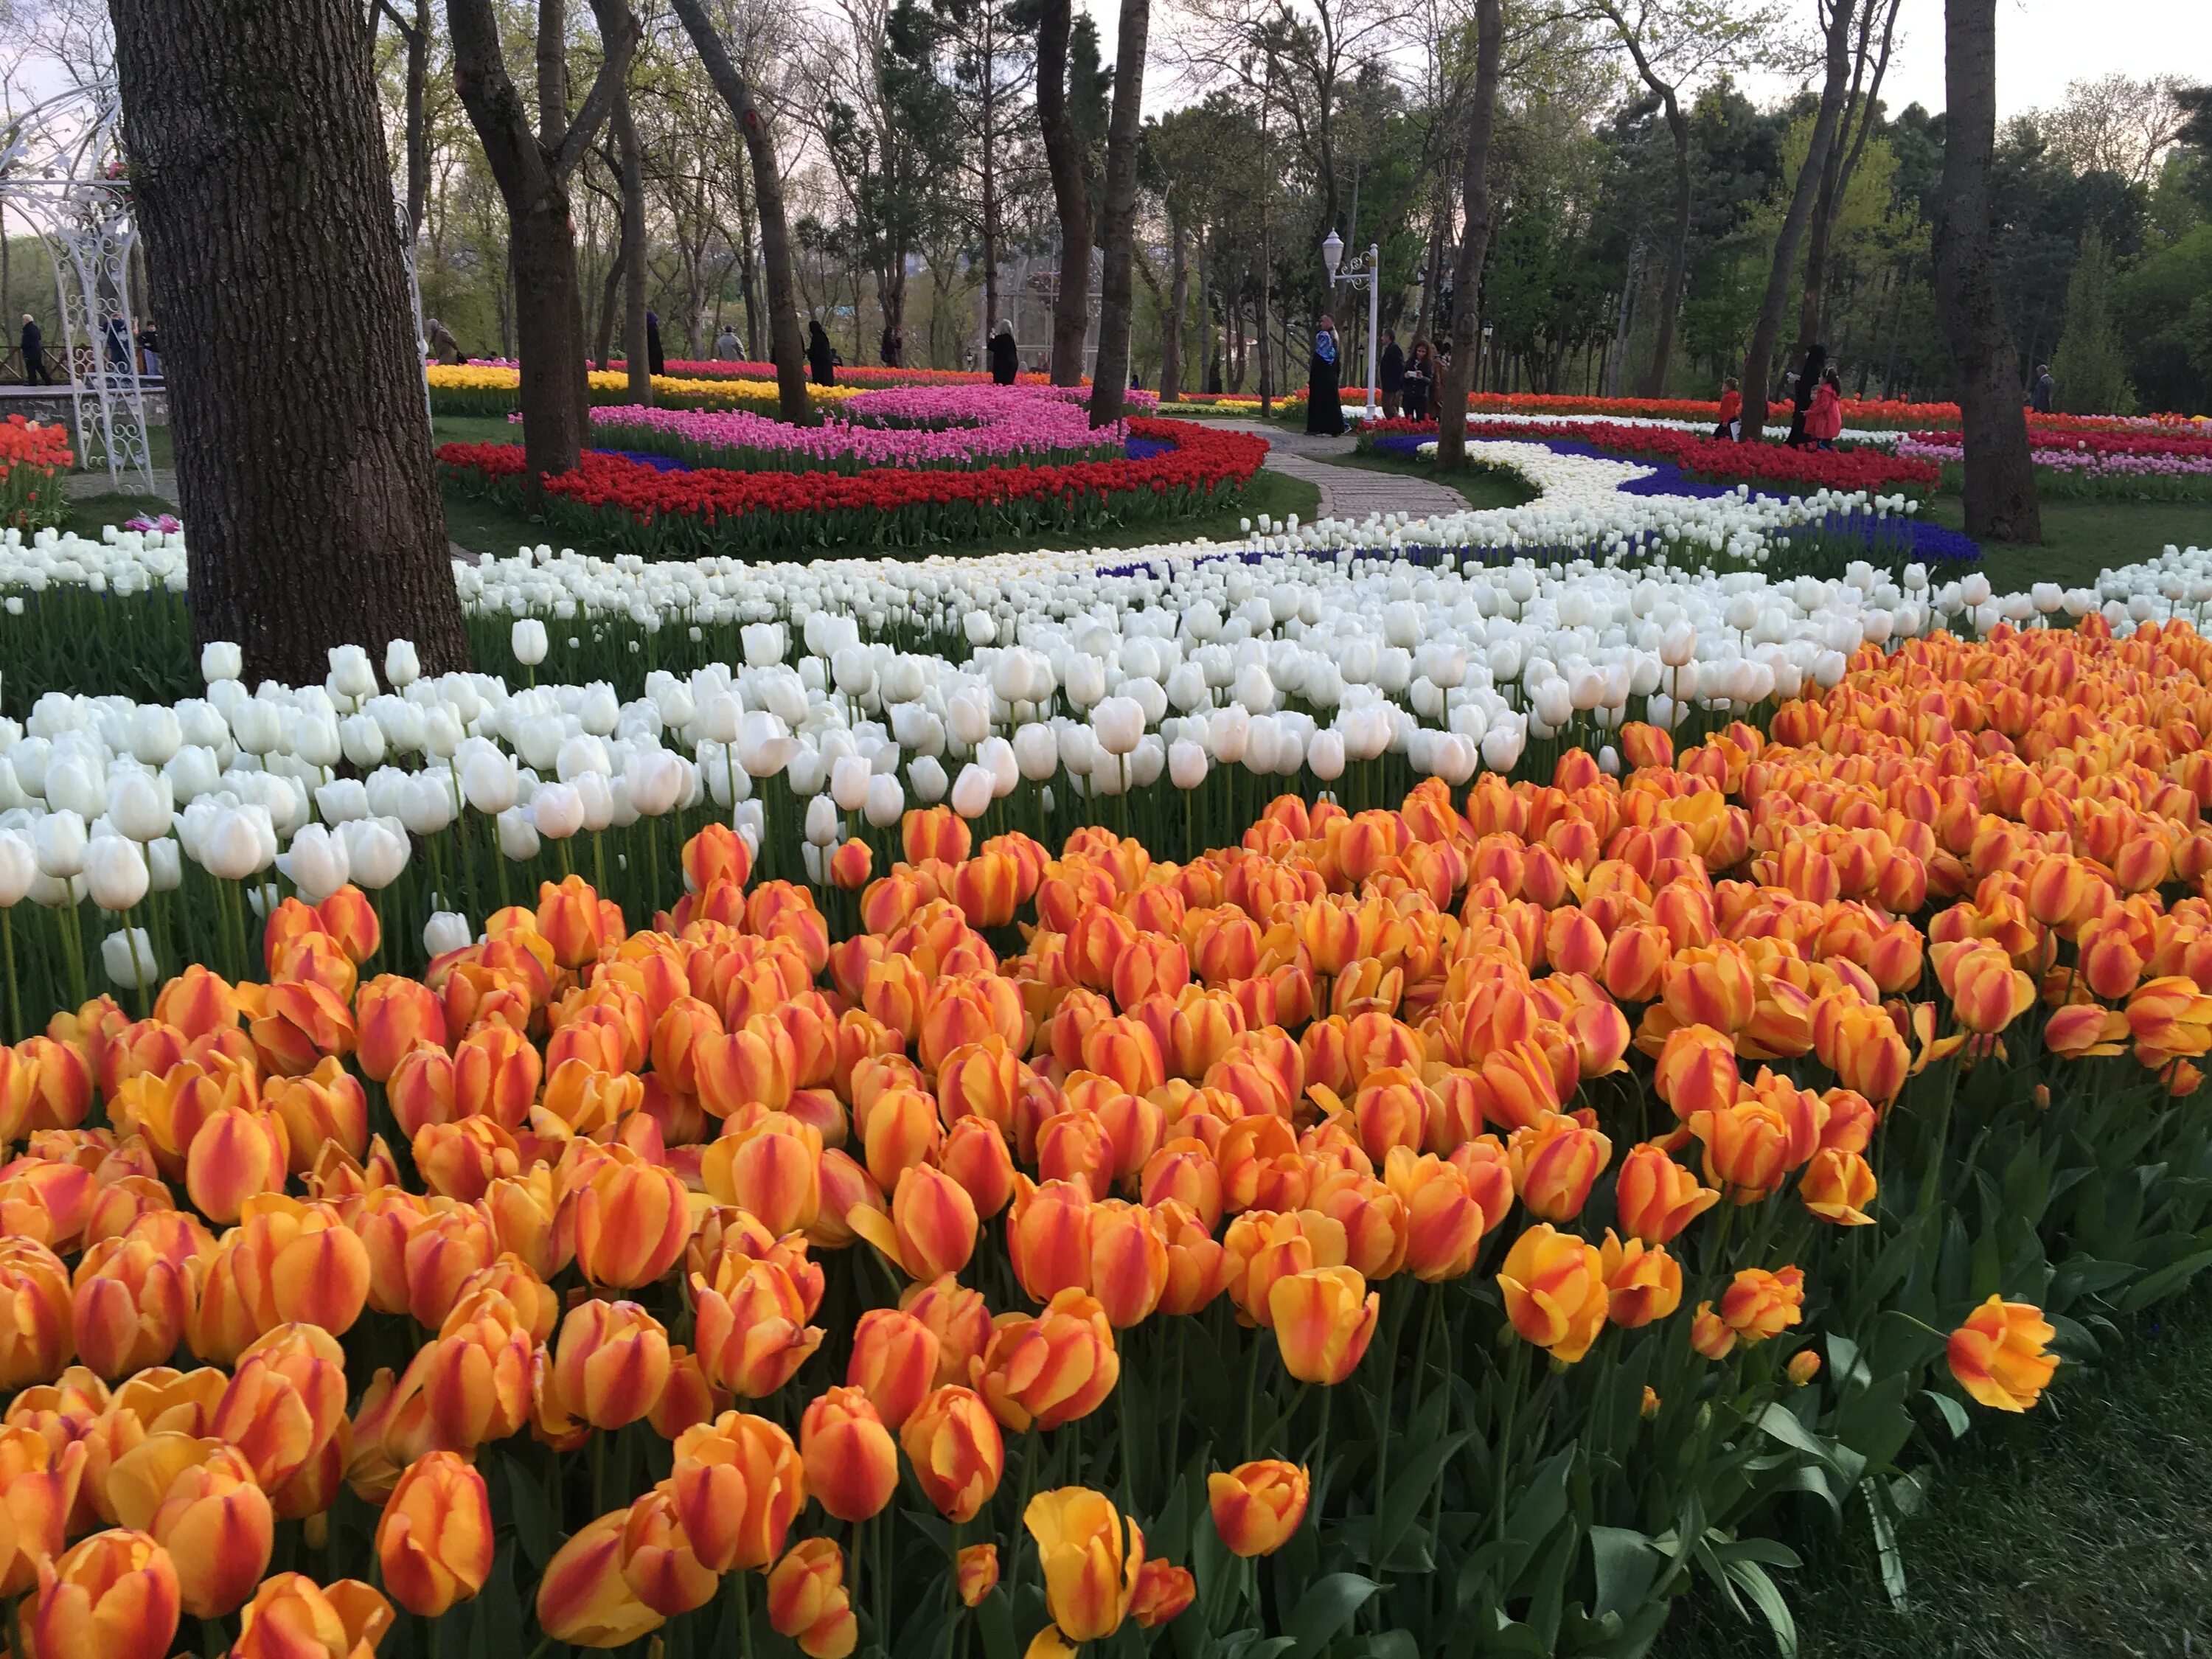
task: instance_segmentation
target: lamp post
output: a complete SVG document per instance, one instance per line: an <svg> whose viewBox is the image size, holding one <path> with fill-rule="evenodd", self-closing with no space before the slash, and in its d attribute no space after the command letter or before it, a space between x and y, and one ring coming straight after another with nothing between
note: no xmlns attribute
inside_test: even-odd
<svg viewBox="0 0 2212 1659"><path fill-rule="evenodd" d="M1362 418L1371 422L1379 414L1376 382L1377 374L1377 337L1379 327L1379 247L1372 243L1367 252L1364 269L1339 272L1345 245L1333 229L1323 241L1321 251L1325 268L1332 286L1340 282L1354 288L1364 285L1368 292L1368 324L1366 344L1365 400Z"/></svg>

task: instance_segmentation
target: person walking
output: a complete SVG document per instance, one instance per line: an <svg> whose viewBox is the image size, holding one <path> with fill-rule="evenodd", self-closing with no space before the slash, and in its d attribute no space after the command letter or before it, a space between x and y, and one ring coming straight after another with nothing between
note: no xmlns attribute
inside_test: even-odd
<svg viewBox="0 0 2212 1659"><path fill-rule="evenodd" d="M1827 355L1825 345L1816 343L1808 347L1803 367L1796 380L1792 398L1793 413L1786 445L1793 448L1804 447L1808 438L1806 428L1807 417L1826 368Z"/></svg>
<svg viewBox="0 0 2212 1659"><path fill-rule="evenodd" d="M1318 319L1310 362L1309 398L1305 428L1307 434L1339 436L1346 430L1340 392L1339 341L1333 319L1326 313Z"/></svg>
<svg viewBox="0 0 2212 1659"><path fill-rule="evenodd" d="M996 385L1011 386L1016 383L1018 368L1018 349L1010 319L1000 319L988 342L988 356L992 380Z"/></svg>
<svg viewBox="0 0 2212 1659"><path fill-rule="evenodd" d="M743 345L736 333L732 325L726 323L717 337L715 344L716 361L731 362L743 361Z"/></svg>
<svg viewBox="0 0 2212 1659"><path fill-rule="evenodd" d="M1437 369L1431 344L1426 338L1416 338L1412 349L1412 355L1404 369L1401 387L1401 398L1405 418L1414 422L1430 418L1430 402L1437 376Z"/></svg>
<svg viewBox="0 0 2212 1659"><path fill-rule="evenodd" d="M162 378L158 333L155 323L149 318L143 324L139 333L138 344L143 366L142 377L149 380Z"/></svg>
<svg viewBox="0 0 2212 1659"><path fill-rule="evenodd" d="M902 328L896 325L887 325L883 331L879 343L879 355L884 366L895 368L902 367L903 349Z"/></svg>
<svg viewBox="0 0 2212 1659"><path fill-rule="evenodd" d="M42 332L32 313L26 312L23 315L20 343L24 361L24 380L26 385L54 385L45 362Z"/></svg>
<svg viewBox="0 0 2212 1659"><path fill-rule="evenodd" d="M1378 357L1377 380L1382 408L1385 417L1394 419L1400 417L1406 372L1404 355L1395 338L1395 330L1385 330L1382 334L1382 345Z"/></svg>
<svg viewBox="0 0 2212 1659"><path fill-rule="evenodd" d="M2029 401L2033 410L2038 413L2049 414L2053 408L2054 382L2048 365L2037 365L2036 377L2031 386Z"/></svg>
<svg viewBox="0 0 2212 1659"><path fill-rule="evenodd" d="M658 376L665 374L665 364L657 313L648 309L646 314L646 341L648 370L650 375Z"/></svg>
<svg viewBox="0 0 2212 1659"><path fill-rule="evenodd" d="M133 374L131 339L129 328L121 316L113 316L108 319L105 331L108 370L122 376Z"/></svg>
<svg viewBox="0 0 2212 1659"><path fill-rule="evenodd" d="M807 357L813 383L825 386L834 384L835 356L828 337L818 319L811 319Z"/></svg>
<svg viewBox="0 0 2212 1659"><path fill-rule="evenodd" d="M1725 377L1719 402L1718 422L1713 434L1714 440L1739 441L1742 401L1738 378L1733 376Z"/></svg>
<svg viewBox="0 0 2212 1659"><path fill-rule="evenodd" d="M1804 418L1805 438L1820 450L1832 450L1842 428L1840 386L1837 372L1832 368L1823 374Z"/></svg>

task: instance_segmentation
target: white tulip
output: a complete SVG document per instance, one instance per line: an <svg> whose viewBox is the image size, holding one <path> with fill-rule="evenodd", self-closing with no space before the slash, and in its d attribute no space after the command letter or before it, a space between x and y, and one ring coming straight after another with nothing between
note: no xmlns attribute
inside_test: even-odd
<svg viewBox="0 0 2212 1659"><path fill-rule="evenodd" d="M512 808L515 802L520 785L515 759L486 744L473 748L461 762L460 778L463 793L470 807L494 816Z"/></svg>
<svg viewBox="0 0 2212 1659"><path fill-rule="evenodd" d="M571 785L557 782L541 783L530 797L529 814L534 827L542 836L564 841L572 837L583 827L584 813L583 804L579 792Z"/></svg>
<svg viewBox="0 0 2212 1659"><path fill-rule="evenodd" d="M118 913L134 907L147 895L151 875L138 842L122 835L107 835L90 841L85 853L84 871L90 896L101 908Z"/></svg>
<svg viewBox="0 0 2212 1659"><path fill-rule="evenodd" d="M469 946L474 939L466 917L456 912L436 911L428 918L423 931L423 943L426 952L434 958Z"/></svg>
<svg viewBox="0 0 2212 1659"><path fill-rule="evenodd" d="M217 878L240 881L268 867L274 860L274 836L265 808L256 805L218 809L199 841L198 860Z"/></svg>
<svg viewBox="0 0 2212 1659"><path fill-rule="evenodd" d="M297 831L288 852L278 855L275 862L280 872L291 880L307 903L319 904L349 880L349 861L346 842L319 824L310 824Z"/></svg>
<svg viewBox="0 0 2212 1659"><path fill-rule="evenodd" d="M1100 702L1091 712L1091 726L1101 748L1110 755L1126 755L1134 749L1146 726L1143 707L1133 698L1116 696Z"/></svg>
<svg viewBox="0 0 2212 1659"><path fill-rule="evenodd" d="M517 661L526 666L533 666L544 661L549 651L547 631L543 622L536 617L525 617L514 621L511 632L511 651Z"/></svg>
<svg viewBox="0 0 2212 1659"><path fill-rule="evenodd" d="M404 870L412 850L404 831L396 822L365 817L337 824L337 831L344 846L350 881L374 892L389 886Z"/></svg>
<svg viewBox="0 0 2212 1659"><path fill-rule="evenodd" d="M33 842L40 873L55 879L66 879L83 871L87 846L87 829L83 818L76 811L64 810L46 814L35 820L32 827Z"/></svg>
<svg viewBox="0 0 2212 1659"><path fill-rule="evenodd" d="M428 772L416 775L399 804L399 815L408 832L426 837L441 832L450 825L456 813L450 773Z"/></svg>
<svg viewBox="0 0 2212 1659"><path fill-rule="evenodd" d="M243 671L242 649L238 644L222 641L210 641L203 647L199 662L204 682L210 684L225 680L236 681L241 678Z"/></svg>
<svg viewBox="0 0 2212 1659"><path fill-rule="evenodd" d="M151 890L157 892L174 892L180 887L182 878L182 850L179 842L172 836L149 842L145 847L149 869Z"/></svg>
<svg viewBox="0 0 2212 1659"><path fill-rule="evenodd" d="M403 690L422 677L417 650L412 641L395 638L386 647L385 664L385 679L395 691Z"/></svg>
<svg viewBox="0 0 2212 1659"><path fill-rule="evenodd" d="M173 787L168 777L158 773L118 773L110 779L106 815L121 834L137 842L148 842L169 832L174 805Z"/></svg>
<svg viewBox="0 0 2212 1659"><path fill-rule="evenodd" d="M539 835L526 813L520 807L510 807L498 813L495 820L498 844L502 855L515 862L527 861L536 856L540 848Z"/></svg>
<svg viewBox="0 0 2212 1659"><path fill-rule="evenodd" d="M947 775L942 763L933 756L924 755L916 758L908 768L908 780L917 797L924 805L935 805L944 798L948 786Z"/></svg>
<svg viewBox="0 0 2212 1659"><path fill-rule="evenodd" d="M22 901L40 872L37 857L30 840L19 830L0 830L0 908L11 908Z"/></svg>
<svg viewBox="0 0 2212 1659"><path fill-rule="evenodd" d="M854 756L845 756L837 759L831 767L830 774L830 793L838 809L848 813L859 811L866 800L872 769L869 763Z"/></svg>
<svg viewBox="0 0 2212 1659"><path fill-rule="evenodd" d="M137 927L106 936L100 945L101 963L111 981L120 988L149 990L161 984L163 977L147 929Z"/></svg>
<svg viewBox="0 0 2212 1659"><path fill-rule="evenodd" d="M582 771L566 781L576 793L580 805L582 829L595 832L605 830L612 820L614 802L611 779L606 774L598 771Z"/></svg>
<svg viewBox="0 0 2212 1659"><path fill-rule="evenodd" d="M168 708L149 704L134 709L130 725L130 746L135 757L149 767L161 767L177 752L183 741L181 725L175 713Z"/></svg>
<svg viewBox="0 0 2212 1659"><path fill-rule="evenodd" d="M358 703L375 695L378 688L374 673L364 648L355 645L343 645L328 648L330 686L333 696L343 696Z"/></svg>
<svg viewBox="0 0 2212 1659"><path fill-rule="evenodd" d="M954 810L962 818L971 819L978 817L988 808L993 799L991 774L978 764L971 763L963 767L952 785L951 803Z"/></svg>
<svg viewBox="0 0 2212 1659"><path fill-rule="evenodd" d="M886 829L899 823L905 811L904 793L895 774L871 774L862 807L869 824L879 829Z"/></svg>

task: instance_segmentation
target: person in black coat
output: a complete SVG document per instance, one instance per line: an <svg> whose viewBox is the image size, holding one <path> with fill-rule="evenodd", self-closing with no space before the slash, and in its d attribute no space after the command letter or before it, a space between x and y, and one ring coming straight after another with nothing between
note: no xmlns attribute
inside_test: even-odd
<svg viewBox="0 0 2212 1659"><path fill-rule="evenodd" d="M25 385L52 385L53 381L45 364L42 332L31 313L23 313L21 346L24 362Z"/></svg>
<svg viewBox="0 0 2212 1659"><path fill-rule="evenodd" d="M1401 413L1405 374L1404 355L1395 338L1395 331L1384 330L1378 362L1377 378L1382 409L1386 418L1398 418Z"/></svg>
<svg viewBox="0 0 2212 1659"><path fill-rule="evenodd" d="M828 336L817 318L811 321L807 357L813 383L825 386L834 384L835 356Z"/></svg>
<svg viewBox="0 0 2212 1659"><path fill-rule="evenodd" d="M2036 377L2030 389L2030 405L2036 413L2051 413L2053 406L2054 384L2050 368L2045 365L2038 365L2036 371Z"/></svg>
<svg viewBox="0 0 2212 1659"><path fill-rule="evenodd" d="M1796 380L1792 400L1792 417L1786 446L1794 448L1803 447L1807 441L1805 428L1807 416L1827 364L1827 354L1824 344L1815 343L1809 346L1803 368Z"/></svg>
<svg viewBox="0 0 2212 1659"><path fill-rule="evenodd" d="M998 385L1011 386L1016 383L1018 368L1018 349L1010 320L1001 319L988 342L988 357L992 380Z"/></svg>
<svg viewBox="0 0 2212 1659"><path fill-rule="evenodd" d="M884 366L896 368L903 366L903 337L902 328L894 325L884 328L879 343L879 354Z"/></svg>
<svg viewBox="0 0 2212 1659"><path fill-rule="evenodd" d="M1310 435L1340 435L1346 428L1340 394L1339 339L1332 317L1324 314L1318 319L1310 363L1309 399L1305 430Z"/></svg>
<svg viewBox="0 0 2212 1659"><path fill-rule="evenodd" d="M1405 367L1401 389L1405 418L1419 421L1430 418L1430 400L1439 373L1429 340L1423 338L1415 340L1410 362Z"/></svg>
<svg viewBox="0 0 2212 1659"><path fill-rule="evenodd" d="M646 337L649 374L655 376L665 374L665 364L657 313L649 309L646 314Z"/></svg>

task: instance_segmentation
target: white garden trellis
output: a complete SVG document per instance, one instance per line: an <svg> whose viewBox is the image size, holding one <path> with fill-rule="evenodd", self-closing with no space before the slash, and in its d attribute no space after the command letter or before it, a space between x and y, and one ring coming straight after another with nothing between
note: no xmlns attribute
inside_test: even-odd
<svg viewBox="0 0 2212 1659"><path fill-rule="evenodd" d="M120 98L111 72L38 105L0 131L0 199L34 224L52 258L80 465L106 465L112 489L131 474L149 495L154 483L128 274L137 232L120 143Z"/></svg>

